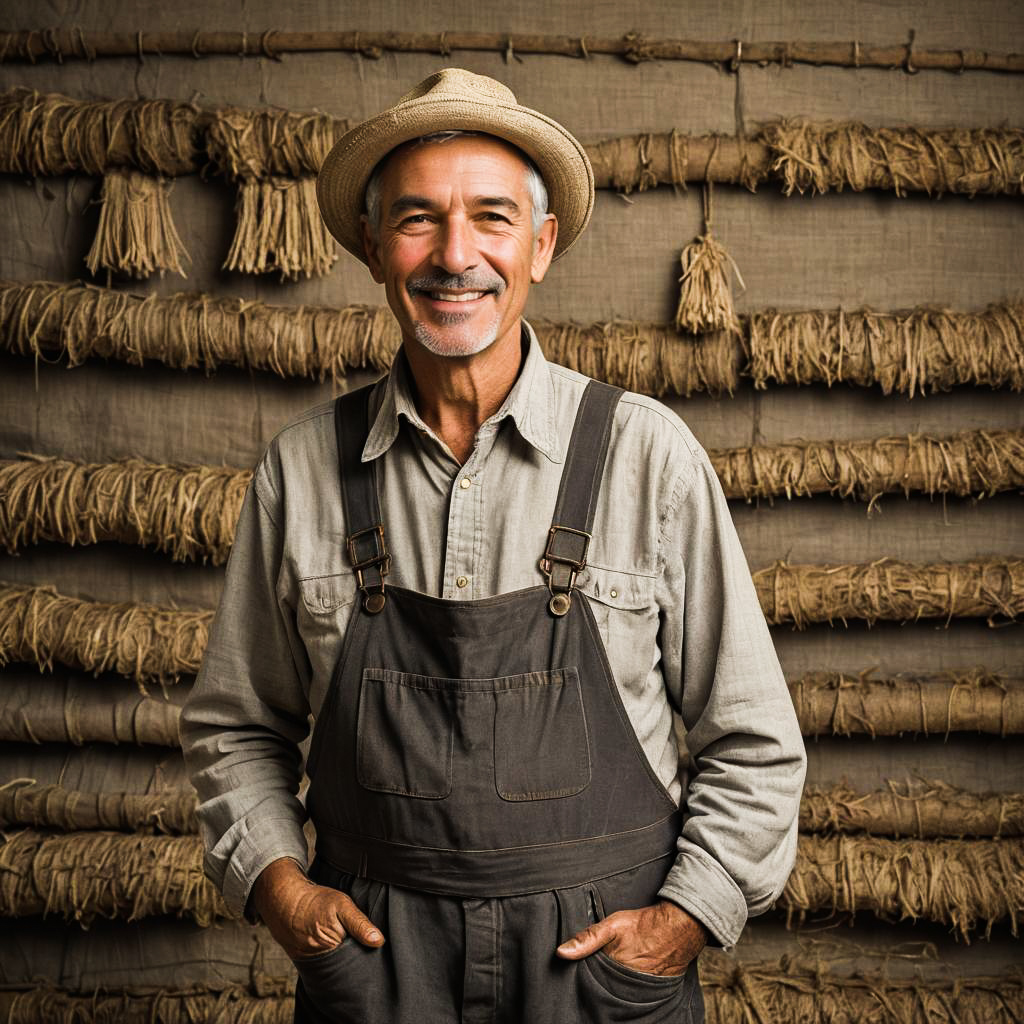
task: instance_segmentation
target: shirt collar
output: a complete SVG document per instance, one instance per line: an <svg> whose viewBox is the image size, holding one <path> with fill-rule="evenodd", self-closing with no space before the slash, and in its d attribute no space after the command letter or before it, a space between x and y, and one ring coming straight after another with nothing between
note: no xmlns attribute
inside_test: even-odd
<svg viewBox="0 0 1024 1024"><path fill-rule="evenodd" d="M555 398L550 369L531 326L524 320L522 324L526 353L519 376L502 405L485 423L496 424L507 417L512 419L521 436L538 451L554 463L562 463L563 453L558 443L555 430ZM362 462L372 461L387 451L397 438L400 426L400 417L406 419L414 428L432 433L423 421L415 407L410 369L403 350L399 349L385 383L383 396L362 453Z"/></svg>

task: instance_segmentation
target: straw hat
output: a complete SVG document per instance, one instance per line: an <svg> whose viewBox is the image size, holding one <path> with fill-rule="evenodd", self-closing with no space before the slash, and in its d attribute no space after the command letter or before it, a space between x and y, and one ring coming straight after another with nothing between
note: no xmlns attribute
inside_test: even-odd
<svg viewBox="0 0 1024 1024"><path fill-rule="evenodd" d="M360 223L366 185L377 163L401 143L434 133L452 130L474 131L494 135L518 147L534 161L548 189L550 210L558 219L558 235L554 256L555 260L568 249L588 224L594 201L594 176L583 147L565 128L543 114L518 104L513 93L499 81L458 68L445 68L433 74L400 99L397 104L353 128L337 141L324 161L317 180L317 196L322 216L333 236L351 253L365 263Z"/></svg>

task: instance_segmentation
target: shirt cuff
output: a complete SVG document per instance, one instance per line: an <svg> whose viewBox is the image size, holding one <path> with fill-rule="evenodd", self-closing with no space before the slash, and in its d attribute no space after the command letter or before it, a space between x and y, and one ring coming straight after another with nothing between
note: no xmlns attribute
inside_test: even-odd
<svg viewBox="0 0 1024 1024"><path fill-rule="evenodd" d="M708 944L726 947L735 945L747 921L748 911L743 893L721 865L705 851L696 846L688 845L681 849L658 894L662 898L677 904L705 926L712 941Z"/></svg>
<svg viewBox="0 0 1024 1024"><path fill-rule="evenodd" d="M234 839L235 845L226 868L216 849L207 854L205 868L208 875L216 882L222 872L220 884L225 904L233 915L255 921L255 916L245 914L251 888L264 869L275 860L289 858L297 862L304 872L308 866L307 845L303 831L292 817L261 820L250 824L246 821L239 822L236 827L246 829L240 839L226 833L218 847Z"/></svg>

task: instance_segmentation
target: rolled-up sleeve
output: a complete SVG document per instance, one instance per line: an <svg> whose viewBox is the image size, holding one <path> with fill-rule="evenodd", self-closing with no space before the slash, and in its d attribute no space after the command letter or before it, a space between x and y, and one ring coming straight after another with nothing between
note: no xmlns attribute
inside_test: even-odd
<svg viewBox="0 0 1024 1024"><path fill-rule="evenodd" d="M222 892L229 911L242 915L253 883L268 863L289 856L305 868L308 851L302 828L307 814L297 795L303 770L298 745L308 734L308 663L280 579L282 571L282 539L275 511L279 502L269 467L270 452L258 468L245 499L227 568L225 586L200 671L181 717L181 740L188 773L199 795L198 815L206 852L205 871Z"/></svg>
<svg viewBox="0 0 1024 1024"><path fill-rule="evenodd" d="M799 804L806 767L804 744L790 697L722 490L704 451L695 450L693 463L680 475L663 524L661 594L663 668L669 692L680 709L693 771L684 793L685 817L676 860L659 894L699 918L719 945L735 944L749 916L764 912L780 895L795 861Z"/></svg>

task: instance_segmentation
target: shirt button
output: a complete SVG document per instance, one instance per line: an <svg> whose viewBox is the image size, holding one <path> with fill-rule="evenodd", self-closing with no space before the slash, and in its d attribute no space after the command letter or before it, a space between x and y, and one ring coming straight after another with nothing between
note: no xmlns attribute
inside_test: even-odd
<svg viewBox="0 0 1024 1024"><path fill-rule="evenodd" d="M461 574L456 580L456 586L460 588L464 588L468 585L469 581L467 577Z"/></svg>
<svg viewBox="0 0 1024 1024"><path fill-rule="evenodd" d="M469 488L471 485L471 480L467 477L462 477L459 482L459 487L464 490Z"/></svg>
<svg viewBox="0 0 1024 1024"><path fill-rule="evenodd" d="M616 589L611 589L610 592L610 597L614 599L618 597L618 593Z"/></svg>

